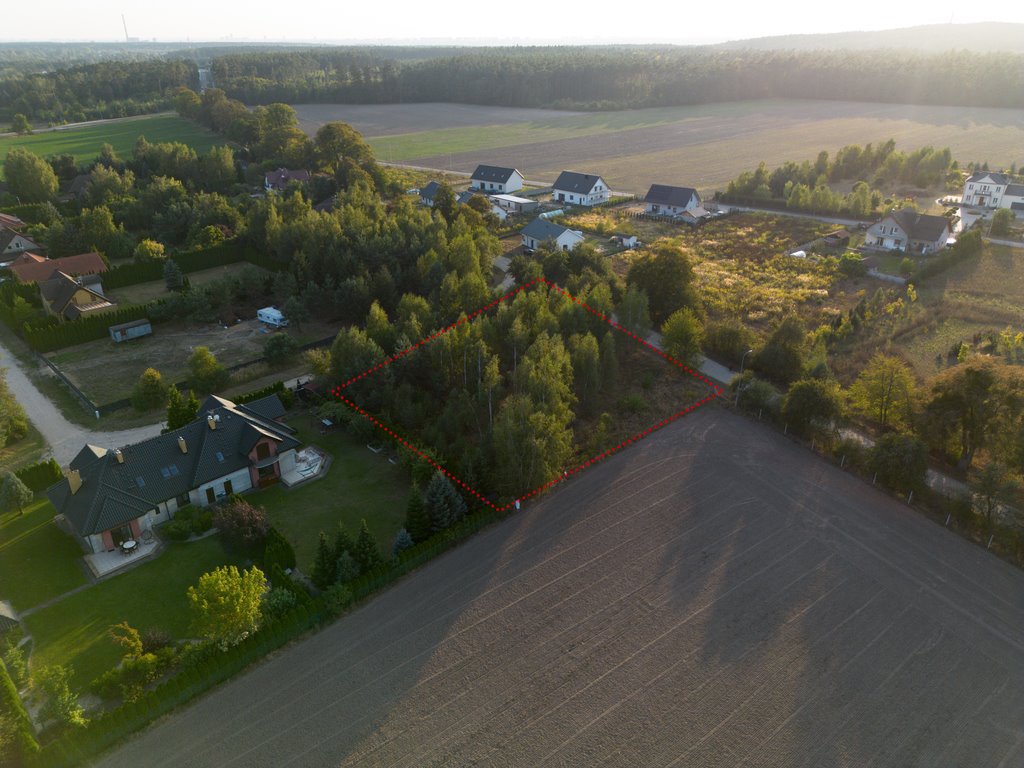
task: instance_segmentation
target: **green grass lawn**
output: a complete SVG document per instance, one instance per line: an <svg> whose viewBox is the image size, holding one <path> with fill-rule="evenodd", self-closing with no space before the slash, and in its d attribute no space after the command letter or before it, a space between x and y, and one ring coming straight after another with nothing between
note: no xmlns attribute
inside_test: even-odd
<svg viewBox="0 0 1024 768"><path fill-rule="evenodd" d="M331 454L333 463L325 477L293 490L275 487L249 497L251 502L265 507L273 525L290 541L295 549L299 568L308 574L314 559L319 531L323 530L331 536L341 521L353 536L357 534L364 517L385 555L389 555L394 536L403 525L410 484L405 472L398 466L389 463L385 453L376 454L342 430L322 436L306 422L293 418L288 423L299 430L298 439L304 444L313 444Z"/></svg>
<svg viewBox="0 0 1024 768"><path fill-rule="evenodd" d="M107 293L119 304L147 304L156 299L164 298L169 295L165 281L161 279L114 289ZM254 270L262 275L266 275L269 271L246 262L236 263L189 273L188 278L192 287L197 288L220 279L236 276L247 270Z"/></svg>
<svg viewBox="0 0 1024 768"><path fill-rule="evenodd" d="M173 141L184 143L192 147L199 153L205 153L213 146L225 143L223 138L195 123L173 115L161 115L81 127L22 136L15 136L0 139L0 178L8 152L16 148L25 148L43 157L50 155L68 153L74 155L77 162L91 159L98 155L103 144L108 142L122 159L130 157L134 144L140 135L152 143Z"/></svg>
<svg viewBox="0 0 1024 768"><path fill-rule="evenodd" d="M29 428L25 437L15 441L8 441L6 445L0 449L0 467L14 471L39 461L47 447L45 440L29 420Z"/></svg>
<svg viewBox="0 0 1024 768"><path fill-rule="evenodd" d="M51 664L71 665L74 669L73 688L81 691L93 679L116 664L123 652L105 634L111 625L124 621L141 630L156 626L177 639L189 637L190 610L185 592L202 574L235 561L222 545L219 537L213 536L196 542L170 543L159 557L123 574L110 578L27 617L25 622L35 641L31 661L33 670Z"/></svg>
<svg viewBox="0 0 1024 768"><path fill-rule="evenodd" d="M83 553L75 541L57 528L53 521L55 510L47 499L38 499L21 514L14 512L0 516L0 599L10 600L16 610L22 611L86 583L86 579L77 561Z"/></svg>

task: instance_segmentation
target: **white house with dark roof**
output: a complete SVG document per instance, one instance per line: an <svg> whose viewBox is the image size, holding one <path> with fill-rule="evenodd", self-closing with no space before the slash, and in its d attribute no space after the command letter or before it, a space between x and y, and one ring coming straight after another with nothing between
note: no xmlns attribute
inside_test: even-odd
<svg viewBox="0 0 1024 768"><path fill-rule="evenodd" d="M585 240L582 232L573 230L542 218L537 218L530 222L521 232L523 246L530 250L535 250L540 247L542 243L549 241L553 242L556 248L563 251L571 251Z"/></svg>
<svg viewBox="0 0 1024 768"><path fill-rule="evenodd" d="M1001 207L1001 201L1007 187L1011 183L1007 174L983 171L979 171L972 174L965 183L962 204L968 206L995 208Z"/></svg>
<svg viewBox="0 0 1024 768"><path fill-rule="evenodd" d="M431 181L419 190L419 196L421 204L429 207L433 206L435 196L440 188L440 183L436 181Z"/></svg>
<svg viewBox="0 0 1024 768"><path fill-rule="evenodd" d="M471 189L478 190L490 194L505 194L522 189L524 177L517 169L485 165L478 165L471 177Z"/></svg>
<svg viewBox="0 0 1024 768"><path fill-rule="evenodd" d="M37 250L40 246L34 241L12 229L4 228L0 228L0 257L9 256L14 256L32 250Z"/></svg>
<svg viewBox="0 0 1024 768"><path fill-rule="evenodd" d="M71 462L64 478L46 491L58 513L59 524L77 539L86 553L98 553L116 550L123 541L136 540L153 526L170 520L179 508L188 504L206 506L233 494L275 483L295 469L295 449L299 446L292 429L274 419L284 411L276 395L242 406L212 395L200 406L198 418L190 424L139 443L114 450L87 444Z"/></svg>
<svg viewBox="0 0 1024 768"><path fill-rule="evenodd" d="M865 239L865 245L870 247L924 254L937 252L945 247L951 234L948 220L944 217L921 214L911 209L901 209L892 212L868 228Z"/></svg>
<svg viewBox="0 0 1024 768"><path fill-rule="evenodd" d="M600 176L570 171L563 171L552 186L552 199L557 202L585 206L591 206L608 202L610 194L607 184Z"/></svg>
<svg viewBox="0 0 1024 768"><path fill-rule="evenodd" d="M701 208L702 202L699 194L694 188L656 184L652 184L644 199L646 212L651 215L670 216L678 216L686 212Z"/></svg>
<svg viewBox="0 0 1024 768"><path fill-rule="evenodd" d="M1000 207L1009 209L1018 218L1024 218L1024 184L1014 184L1012 183L1007 185L1000 202Z"/></svg>

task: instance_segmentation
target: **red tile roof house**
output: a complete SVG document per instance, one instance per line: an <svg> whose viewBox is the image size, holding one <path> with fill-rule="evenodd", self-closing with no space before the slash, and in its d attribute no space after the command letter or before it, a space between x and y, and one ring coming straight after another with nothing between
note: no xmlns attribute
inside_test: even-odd
<svg viewBox="0 0 1024 768"><path fill-rule="evenodd" d="M188 425L136 444L113 450L87 444L71 462L63 479L45 491L56 509L58 525L76 539L87 554L115 551L124 540L137 540L156 525L172 519L179 508L188 504L207 506L231 495L273 484L295 469L297 443L291 428L268 417L283 411L276 395L242 406L217 396L209 396L199 409L199 417Z"/></svg>
<svg viewBox="0 0 1024 768"><path fill-rule="evenodd" d="M107 271L107 267L99 253L92 252L56 259L50 259L30 253L23 253L9 265L9 269L21 283L42 283L48 279L58 270L69 276L76 277L87 275L100 274Z"/></svg>

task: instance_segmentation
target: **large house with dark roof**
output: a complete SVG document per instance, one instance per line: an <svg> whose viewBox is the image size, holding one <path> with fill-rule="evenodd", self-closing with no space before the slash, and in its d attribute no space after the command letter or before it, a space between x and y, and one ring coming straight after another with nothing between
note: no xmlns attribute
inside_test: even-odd
<svg viewBox="0 0 1024 768"><path fill-rule="evenodd" d="M921 214L911 209L901 209L892 212L868 228L864 245L877 248L924 254L934 253L945 247L951 234L949 223L945 217Z"/></svg>
<svg viewBox="0 0 1024 768"><path fill-rule="evenodd" d="M610 193L607 184L600 176L570 171L563 171L553 185L552 199L557 202L586 206L591 206L608 202Z"/></svg>
<svg viewBox="0 0 1024 768"><path fill-rule="evenodd" d="M647 213L652 215L669 216L678 216L684 213L701 207L702 203L699 193L693 188L656 184L652 184L644 199Z"/></svg>
<svg viewBox="0 0 1024 768"><path fill-rule="evenodd" d="M517 169L483 165L478 165L471 177L471 188L491 194L505 194L522 189L524 179L522 175Z"/></svg>
<svg viewBox="0 0 1024 768"><path fill-rule="evenodd" d="M276 394L243 406L212 395L200 407L198 418L186 426L136 444L113 450L87 444L71 462L64 478L46 491L58 514L58 524L75 537L88 554L116 550L123 541L136 540L155 525L171 520L178 509L188 504L204 506L212 504L228 496L275 483L295 468L295 450L299 445L291 428L275 420L285 412Z"/></svg>
<svg viewBox="0 0 1024 768"><path fill-rule="evenodd" d="M280 168L276 170L265 173L265 189L268 191L281 192L285 190L290 182L304 183L309 182L311 176L309 171L304 169L298 170L290 170L286 168Z"/></svg>

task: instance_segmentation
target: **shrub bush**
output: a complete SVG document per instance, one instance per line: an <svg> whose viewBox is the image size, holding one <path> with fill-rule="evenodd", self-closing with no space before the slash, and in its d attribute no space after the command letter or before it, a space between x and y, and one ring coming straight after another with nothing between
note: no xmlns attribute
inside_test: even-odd
<svg viewBox="0 0 1024 768"><path fill-rule="evenodd" d="M15 475L31 490L37 493L47 488L61 479L63 475L59 465L53 457L22 468L16 471Z"/></svg>
<svg viewBox="0 0 1024 768"><path fill-rule="evenodd" d="M176 518L163 526L162 533L169 539L173 541L184 541L190 538L192 534L192 528L191 521L187 519Z"/></svg>
<svg viewBox="0 0 1024 768"><path fill-rule="evenodd" d="M190 522L191 532L197 536L208 531L213 527L213 514L212 510L197 510L192 517Z"/></svg>
<svg viewBox="0 0 1024 768"><path fill-rule="evenodd" d="M924 488L927 469L927 449L924 443L915 436L892 433L881 437L871 450L870 459L870 469L877 474L878 481L890 489L901 492L906 492Z"/></svg>
<svg viewBox="0 0 1024 768"><path fill-rule="evenodd" d="M263 558L263 566L268 573L273 570L275 565L280 567L282 571L296 568L296 560L293 547L282 534L273 527L267 531L266 543Z"/></svg>

